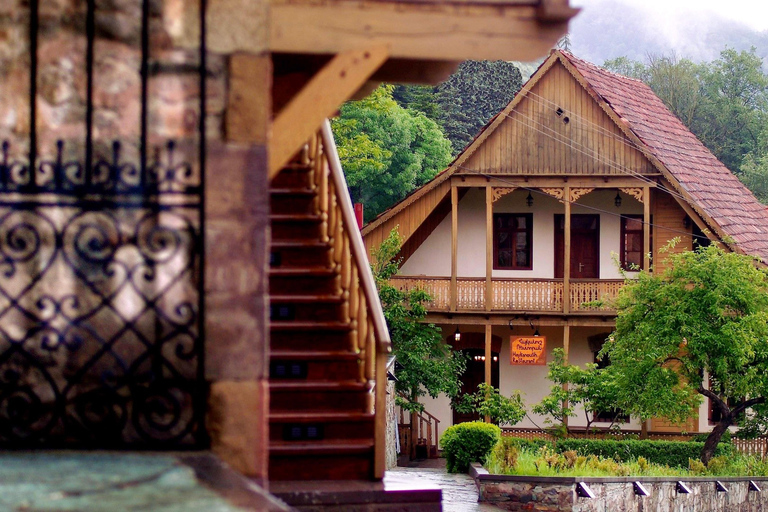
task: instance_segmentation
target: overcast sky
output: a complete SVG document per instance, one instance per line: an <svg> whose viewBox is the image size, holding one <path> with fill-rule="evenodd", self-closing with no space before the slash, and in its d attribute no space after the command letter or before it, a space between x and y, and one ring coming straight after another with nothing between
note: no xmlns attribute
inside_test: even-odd
<svg viewBox="0 0 768 512"><path fill-rule="evenodd" d="M761 31L768 30L768 1L764 0L617 0L610 3L622 3L630 5L638 9L650 11L660 18L677 18L679 14L702 14L702 11L708 11L721 17L746 24L752 28ZM572 0L571 5L589 8L607 0Z"/></svg>

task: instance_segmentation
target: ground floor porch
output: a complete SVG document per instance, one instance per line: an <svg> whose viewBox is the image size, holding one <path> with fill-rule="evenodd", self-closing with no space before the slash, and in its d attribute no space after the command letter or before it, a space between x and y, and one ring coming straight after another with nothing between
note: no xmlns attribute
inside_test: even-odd
<svg viewBox="0 0 768 512"><path fill-rule="evenodd" d="M582 365L596 362L596 356L614 328L614 320L610 318L571 318L523 315L507 318L490 315L455 315L451 318L432 315L429 319L441 327L446 341L455 350L461 350L468 356L466 373L462 376L463 393L472 393L481 382L488 382L497 387L502 395L508 396L518 389L521 393L529 414L513 428L540 431L548 427L547 418L532 413L530 409L548 394L553 384L547 378L548 370L547 363L552 361L554 349L564 349L568 363ZM625 418L616 424L622 431L647 432L657 435L673 435L683 433L705 432L711 429L709 422L709 405L706 399L685 424L673 424L661 418L655 418L642 424L634 417ZM438 421L433 438L439 438L445 429L456 423L473 419L454 412L450 398L443 395L436 398L423 397L424 409ZM590 428L607 429L611 424L610 419L588 418L583 408L577 408L575 417L569 419L569 429L584 430L591 419Z"/></svg>

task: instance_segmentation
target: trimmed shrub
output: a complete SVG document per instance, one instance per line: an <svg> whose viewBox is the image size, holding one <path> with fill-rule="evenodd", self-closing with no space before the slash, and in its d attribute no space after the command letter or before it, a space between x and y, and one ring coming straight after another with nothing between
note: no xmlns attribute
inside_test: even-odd
<svg viewBox="0 0 768 512"><path fill-rule="evenodd" d="M440 442L446 461L447 471L451 473L466 472L471 462L482 462L500 439L501 430L498 426L481 422L468 422L449 427L444 433Z"/></svg>
<svg viewBox="0 0 768 512"><path fill-rule="evenodd" d="M720 440L720 443L729 444L732 442L732 434L730 430L726 430L723 434ZM702 433L692 436L691 441L704 443L709 435L708 433Z"/></svg>
<svg viewBox="0 0 768 512"><path fill-rule="evenodd" d="M626 462L638 459L642 457L648 462L673 467L688 468L690 459L698 460L704 443L698 442L635 440L624 440L620 441L591 439L565 439L557 441L556 448L559 453L572 450L583 456L594 455L605 458L611 458L617 461ZM729 456L733 453L733 449L730 445L719 444L715 452L715 456Z"/></svg>
<svg viewBox="0 0 768 512"><path fill-rule="evenodd" d="M532 439L532 440L507 436L505 436L501 439L506 446L515 446L519 451L526 450L535 453L543 446L553 444L553 442L542 439Z"/></svg>

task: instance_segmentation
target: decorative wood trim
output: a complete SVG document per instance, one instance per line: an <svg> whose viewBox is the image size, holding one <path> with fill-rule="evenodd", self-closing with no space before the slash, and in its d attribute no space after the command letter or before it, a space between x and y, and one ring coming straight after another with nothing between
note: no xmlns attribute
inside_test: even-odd
<svg viewBox="0 0 768 512"><path fill-rule="evenodd" d="M387 59L389 54L386 46L380 45L361 50L351 50L337 55L321 69L291 101L283 109L272 124L272 135L269 147L269 179L271 180L301 147L320 127L324 119L331 117L341 104L353 95Z"/></svg>
<svg viewBox="0 0 768 512"><path fill-rule="evenodd" d="M516 187L491 187L492 193L492 202L495 203L504 196L512 192L518 188Z"/></svg>
<svg viewBox="0 0 768 512"><path fill-rule="evenodd" d="M578 188L569 188L569 192L568 196L569 198L569 202L574 202L578 201L578 199L591 192L596 189L594 187Z"/></svg>
<svg viewBox="0 0 768 512"><path fill-rule="evenodd" d="M553 197L562 203L564 196L564 188L540 188L541 191L550 196Z"/></svg>
<svg viewBox="0 0 768 512"><path fill-rule="evenodd" d="M644 188L628 188L620 187L619 190L641 202L643 202L644 194Z"/></svg>

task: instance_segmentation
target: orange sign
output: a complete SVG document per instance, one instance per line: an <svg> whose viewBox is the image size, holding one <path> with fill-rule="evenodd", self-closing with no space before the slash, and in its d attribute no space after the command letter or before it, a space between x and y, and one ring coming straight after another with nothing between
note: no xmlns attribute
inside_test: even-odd
<svg viewBox="0 0 768 512"><path fill-rule="evenodd" d="M515 365L546 365L546 336L530 336L528 337L510 337L511 353L510 364Z"/></svg>

